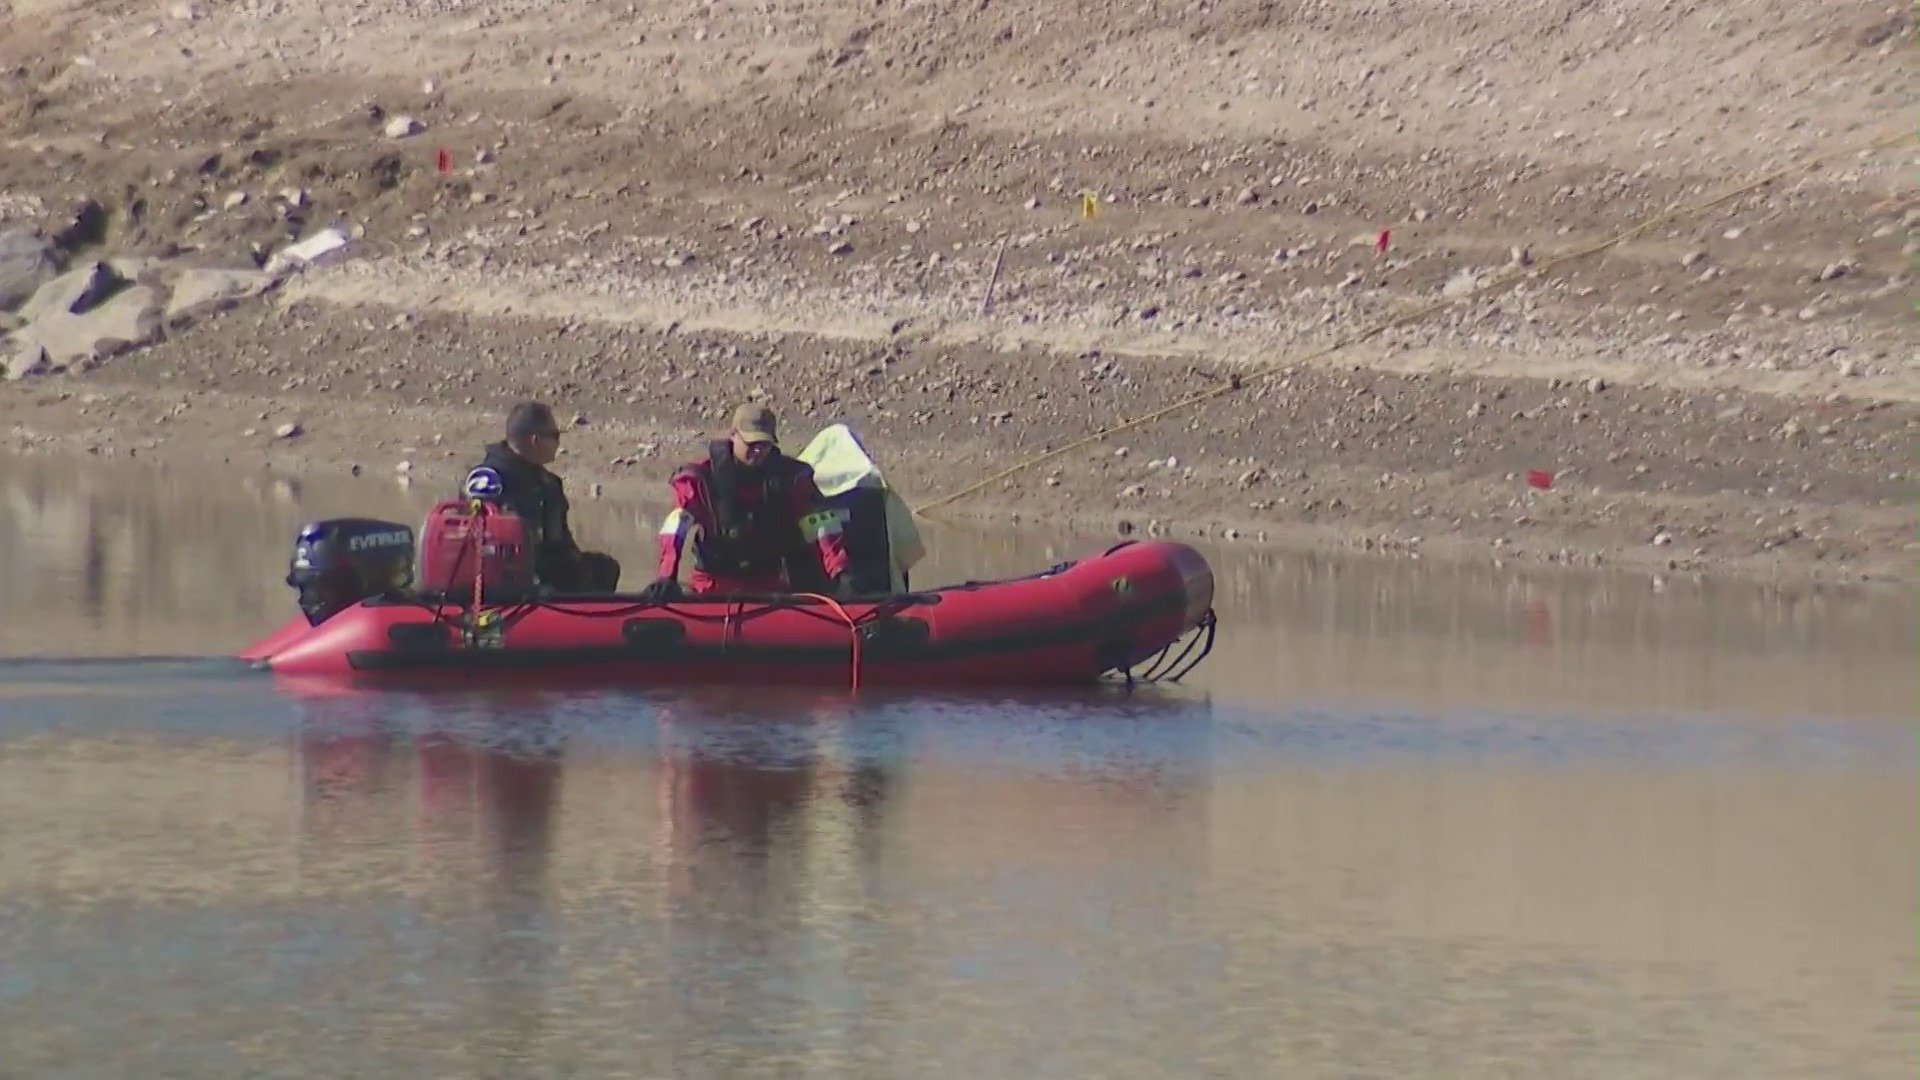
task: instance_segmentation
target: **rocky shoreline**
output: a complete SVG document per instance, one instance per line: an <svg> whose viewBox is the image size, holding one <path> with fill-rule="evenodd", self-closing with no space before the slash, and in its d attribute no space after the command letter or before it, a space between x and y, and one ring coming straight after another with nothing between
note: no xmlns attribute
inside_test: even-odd
<svg viewBox="0 0 1920 1080"><path fill-rule="evenodd" d="M1415 557L1634 567L1838 581L1908 581L1910 522L1897 458L1911 439L1912 415L1899 406L1814 403L1766 395L1695 394L1635 386L1302 368L1211 403L1061 455L933 512L937 515L1127 535L1162 535L1390 552ZM379 356L379 362L316 375L296 358L265 362L253 348L211 349L188 333L154 344L141 358L143 380L129 383L110 367L18 384L0 403L9 449L163 461L451 486L517 395L545 395L574 420L560 464L580 498L663 499L664 478L678 459L692 456L730 401L765 393L765 374L749 369L691 381L683 399L626 393L642 380L624 368L550 394L544 369L517 373L511 351L476 370L468 356L486 349L452 319L418 319L418 334L444 362L385 345L386 325L294 303L280 317L327 355ZM1233 375L1096 357L1054 373L1041 389L1056 411L1032 418L1025 355L968 355L957 368L910 357L836 362L809 339L782 336L766 344L829 389L847 380L897 386L891 408L796 408L775 397L797 438L850 412L911 504L924 505L1086 434L1107 418L1165 407ZM727 336L677 335L650 353L695 358L729 346ZM604 354L613 344L579 328L552 364ZM1269 433L1310 432L1325 448L1310 456ZM454 390L444 402L410 392L414 382ZM1446 472L1429 467L1436 450L1452 459Z"/></svg>
<svg viewBox="0 0 1920 1080"><path fill-rule="evenodd" d="M434 484L465 463L513 399L536 396L579 418L562 463L576 488L648 498L739 398L767 399L797 436L843 418L866 435L911 503L923 505L1109 426L1224 388L1214 399L1039 463L935 513L1110 531L1348 547L1429 557L1902 582L1913 581L1912 455L1920 398L1910 305L1920 212L1898 152L1859 150L1913 93L1880 74L1912 52L1905 24L1863 4L1819 13L1776 0L1742 0L1743 31L1720 8L1680 6L1627 50L1613 24L1566 0L1532 0L1493 22L1459 13L1438 25L1404 4L1277 23L1261 4L1216 4L1201 27L1116 6L1094 34L1051 28L1038 6L999 30L933 8L874 23L841 0L804 0L775 21L717 6L690 22L664 12L584 12L566 25L534 26L492 0L466 14L365 0L347 24L262 2L144 18L88 2L0 23L0 349L0 448L388 475ZM1562 267L1548 263L1783 164L1818 159L1818 167ZM1347 350L1324 352L1344 337L1444 299L1446 308ZM1033 81L1043 68L1099 88L1069 100ZM1388 62L1365 43L1397 27L1410 53ZM1522 60L1545 42L1564 58L1551 81ZM1469 52L1483 57L1472 78L1432 80ZM1617 90L1643 68L1663 72L1628 101Z"/></svg>

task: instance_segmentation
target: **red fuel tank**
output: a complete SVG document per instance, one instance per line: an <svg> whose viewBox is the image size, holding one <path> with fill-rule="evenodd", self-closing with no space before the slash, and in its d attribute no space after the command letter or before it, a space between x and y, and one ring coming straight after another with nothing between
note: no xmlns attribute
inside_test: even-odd
<svg viewBox="0 0 1920 1080"><path fill-rule="evenodd" d="M420 536L420 570L416 586L422 593L466 593L474 587L477 571L483 595L507 596L532 588L532 555L526 543L524 526L517 515L477 500L449 499L437 503L427 514Z"/></svg>

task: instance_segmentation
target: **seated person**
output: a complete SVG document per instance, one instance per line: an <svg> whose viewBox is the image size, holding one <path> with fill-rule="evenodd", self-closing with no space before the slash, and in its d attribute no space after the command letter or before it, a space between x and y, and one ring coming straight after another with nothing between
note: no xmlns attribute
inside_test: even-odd
<svg viewBox="0 0 1920 1080"><path fill-rule="evenodd" d="M654 600L680 595L678 573L684 548L691 538L695 563L687 587L692 594L810 591L808 578L818 575L835 591L841 590L848 557L835 516L818 511L819 496L810 466L782 454L777 444L776 417L766 406L747 404L735 410L729 437L709 443L707 456L680 467L670 479L675 505L659 531L660 555L657 580L644 591Z"/></svg>
<svg viewBox="0 0 1920 1080"><path fill-rule="evenodd" d="M504 441L487 445L482 463L473 470L490 469L500 478L502 490L498 502L521 519L533 557L534 576L538 582L560 592L612 592L617 589L622 567L607 554L581 551L569 528L569 504L561 479L545 467L556 459L562 434L549 406L529 401L516 405L507 416Z"/></svg>

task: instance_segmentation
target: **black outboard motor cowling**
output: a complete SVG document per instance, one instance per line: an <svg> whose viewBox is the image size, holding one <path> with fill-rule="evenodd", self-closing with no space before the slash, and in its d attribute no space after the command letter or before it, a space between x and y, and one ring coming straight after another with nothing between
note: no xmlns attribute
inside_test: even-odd
<svg viewBox="0 0 1920 1080"><path fill-rule="evenodd" d="M311 522L299 532L285 583L299 591L299 606L311 625L316 625L362 600L407 589L413 582L416 542L413 530L407 525L372 519L349 518Z"/></svg>

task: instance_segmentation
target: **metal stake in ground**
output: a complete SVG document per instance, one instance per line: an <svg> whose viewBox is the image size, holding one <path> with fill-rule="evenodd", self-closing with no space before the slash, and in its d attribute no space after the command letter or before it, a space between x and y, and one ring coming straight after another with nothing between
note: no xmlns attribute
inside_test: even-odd
<svg viewBox="0 0 1920 1080"><path fill-rule="evenodd" d="M983 297L981 311L983 315L989 312L995 287L1003 266L1004 255L1011 236L1007 235L1002 237L988 282Z"/></svg>

